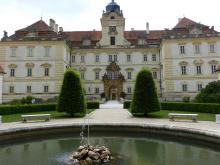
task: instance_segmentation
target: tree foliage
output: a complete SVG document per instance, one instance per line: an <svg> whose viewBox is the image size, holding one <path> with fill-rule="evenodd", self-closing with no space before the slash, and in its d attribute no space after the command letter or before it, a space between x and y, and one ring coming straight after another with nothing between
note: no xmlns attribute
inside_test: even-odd
<svg viewBox="0 0 220 165"><path fill-rule="evenodd" d="M133 95L133 97L131 105L131 110L132 114L137 115L146 115L151 112L160 111L160 105L156 90L155 84L153 79L151 71L150 71L147 69L142 69L138 74L136 80L135 87Z"/></svg>
<svg viewBox="0 0 220 165"><path fill-rule="evenodd" d="M213 81L215 82L210 82L205 88L201 90L199 94L198 93L196 97L195 98L195 102L202 103L220 103L220 81Z"/></svg>
<svg viewBox="0 0 220 165"><path fill-rule="evenodd" d="M72 116L79 115L77 114L85 115L86 111L86 105L83 90L81 83L79 74L75 71L71 69L67 70L64 76L63 84L61 90L61 91L58 102L57 109L60 112L66 112L70 114Z"/></svg>

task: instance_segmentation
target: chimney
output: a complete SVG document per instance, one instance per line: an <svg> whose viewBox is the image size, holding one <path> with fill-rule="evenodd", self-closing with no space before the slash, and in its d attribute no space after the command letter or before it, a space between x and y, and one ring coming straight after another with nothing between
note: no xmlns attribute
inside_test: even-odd
<svg viewBox="0 0 220 165"><path fill-rule="evenodd" d="M149 23L147 21L146 26L146 34L149 34L150 32L149 27Z"/></svg>
<svg viewBox="0 0 220 165"><path fill-rule="evenodd" d="M212 25L211 30L214 30L214 26L213 27Z"/></svg>
<svg viewBox="0 0 220 165"><path fill-rule="evenodd" d="M63 32L63 27L59 27L59 32Z"/></svg>
<svg viewBox="0 0 220 165"><path fill-rule="evenodd" d="M53 30L54 32L55 28L55 22L52 18L51 20L50 18L49 25L52 31Z"/></svg>
<svg viewBox="0 0 220 165"><path fill-rule="evenodd" d="M58 24L55 24L55 29L54 30L57 34L58 32Z"/></svg>
<svg viewBox="0 0 220 165"><path fill-rule="evenodd" d="M131 28L131 31L134 31L134 28Z"/></svg>

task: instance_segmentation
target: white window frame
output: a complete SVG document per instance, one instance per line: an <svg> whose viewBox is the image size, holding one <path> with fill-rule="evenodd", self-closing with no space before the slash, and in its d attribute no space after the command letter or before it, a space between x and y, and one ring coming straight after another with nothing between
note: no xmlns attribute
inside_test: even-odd
<svg viewBox="0 0 220 165"><path fill-rule="evenodd" d="M32 86L29 85L25 88L27 88L27 93L32 93Z"/></svg>
<svg viewBox="0 0 220 165"><path fill-rule="evenodd" d="M187 87L188 89L187 84L182 84L182 90L183 92L187 92L188 91Z"/></svg>
<svg viewBox="0 0 220 165"><path fill-rule="evenodd" d="M15 70L16 69L12 68L10 70L10 77L15 77Z"/></svg>
<svg viewBox="0 0 220 165"><path fill-rule="evenodd" d="M131 62L131 55L129 54L127 54L127 62Z"/></svg>
<svg viewBox="0 0 220 165"><path fill-rule="evenodd" d="M44 87L44 93L49 93L49 87L50 86L46 85Z"/></svg>
<svg viewBox="0 0 220 165"><path fill-rule="evenodd" d="M181 67L181 73L182 75L186 75L187 73L186 67L187 66L183 65Z"/></svg>
<svg viewBox="0 0 220 165"><path fill-rule="evenodd" d="M196 73L198 74L202 74L202 70L201 65L197 65L196 68Z"/></svg>
<svg viewBox="0 0 220 165"><path fill-rule="evenodd" d="M215 53L215 44L210 44L209 47L209 52L211 53Z"/></svg>
<svg viewBox="0 0 220 165"><path fill-rule="evenodd" d="M155 62L157 61L157 57L156 54L152 54L152 61Z"/></svg>
<svg viewBox="0 0 220 165"><path fill-rule="evenodd" d="M128 80L132 80L132 73L133 72L129 71L127 73L127 78Z"/></svg>
<svg viewBox="0 0 220 165"><path fill-rule="evenodd" d="M27 68L27 77L32 77L32 68Z"/></svg>
<svg viewBox="0 0 220 165"><path fill-rule="evenodd" d="M197 87L198 91L201 91L203 87L204 86L200 83L201 84L197 84Z"/></svg>
<svg viewBox="0 0 220 165"><path fill-rule="evenodd" d="M33 57L34 55L34 47L28 47L27 50L27 56L29 57Z"/></svg>
<svg viewBox="0 0 220 165"><path fill-rule="evenodd" d="M143 61L146 62L148 61L148 58L146 54L143 56Z"/></svg>
<svg viewBox="0 0 220 165"><path fill-rule="evenodd" d="M17 48L15 47L11 47L10 50L10 57L16 57Z"/></svg>
<svg viewBox="0 0 220 165"><path fill-rule="evenodd" d="M14 89L15 91L14 87L15 86L9 86L9 93L14 93Z"/></svg>
<svg viewBox="0 0 220 165"><path fill-rule="evenodd" d="M100 57L101 56L97 55L95 57L95 62L100 62Z"/></svg>
<svg viewBox="0 0 220 165"><path fill-rule="evenodd" d="M49 77L50 75L50 68L49 67L45 67L44 70L44 75L45 77Z"/></svg>
<svg viewBox="0 0 220 165"><path fill-rule="evenodd" d="M43 48L45 48L45 57L49 57L50 55L50 51L51 47L47 46Z"/></svg>
<svg viewBox="0 0 220 165"><path fill-rule="evenodd" d="M195 50L195 54L200 54L200 44L195 44L194 46Z"/></svg>
<svg viewBox="0 0 220 165"><path fill-rule="evenodd" d="M211 65L211 72L212 74L216 74L216 70L217 68L215 64Z"/></svg>

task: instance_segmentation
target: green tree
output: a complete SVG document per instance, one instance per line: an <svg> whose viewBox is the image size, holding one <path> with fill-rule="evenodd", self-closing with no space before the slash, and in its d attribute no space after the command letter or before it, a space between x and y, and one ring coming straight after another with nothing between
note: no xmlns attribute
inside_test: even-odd
<svg viewBox="0 0 220 165"><path fill-rule="evenodd" d="M220 103L220 81L213 81L215 82L210 82L205 88L200 91L195 98L195 102L202 103Z"/></svg>
<svg viewBox="0 0 220 165"><path fill-rule="evenodd" d="M58 102L57 109L60 112L66 112L70 114L72 116L81 115L85 115L86 111L86 105L83 90L81 83L79 74L75 71L71 69L70 69L68 70L67 70L64 76L63 84L61 90L61 91Z"/></svg>
<svg viewBox="0 0 220 165"><path fill-rule="evenodd" d="M135 87L133 95L132 103L131 104L131 113L134 115L142 115L147 116L147 114L151 112L160 111L160 105L156 90L155 84L153 79L151 71L147 69L142 69L138 74L136 80Z"/></svg>

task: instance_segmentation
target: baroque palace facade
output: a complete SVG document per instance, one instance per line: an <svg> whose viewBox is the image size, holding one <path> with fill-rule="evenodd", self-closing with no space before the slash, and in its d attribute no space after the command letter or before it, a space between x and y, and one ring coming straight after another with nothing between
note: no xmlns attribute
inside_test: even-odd
<svg viewBox="0 0 220 165"><path fill-rule="evenodd" d="M107 99L118 99L125 92L127 99L131 98L137 73L143 68L147 67L151 70L155 81L159 96L163 99L175 101L180 100L185 96L193 98L198 92L210 82L218 79L216 72L220 61L220 33L214 30L214 27L210 27L196 22L184 17L178 20L178 24L171 29L157 30L150 30L148 22L145 30L137 30L125 31L125 19L119 5L112 0L107 6L102 15L101 21L102 31L63 31L62 27L58 28L58 26L52 18L48 26L43 20L41 20L23 29L17 30L12 36L8 36L6 31L0 43L0 103L22 98L29 95L45 99L54 97L59 95L65 70L71 67L79 71L87 97L91 99L92 97L99 98L102 93Z"/></svg>

